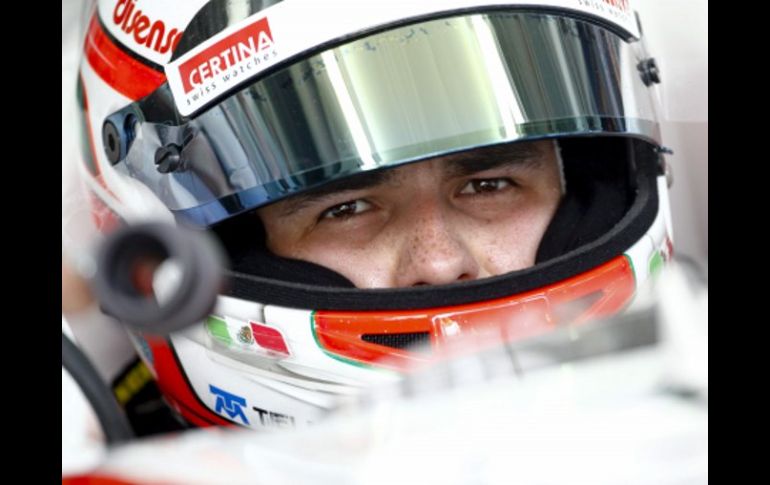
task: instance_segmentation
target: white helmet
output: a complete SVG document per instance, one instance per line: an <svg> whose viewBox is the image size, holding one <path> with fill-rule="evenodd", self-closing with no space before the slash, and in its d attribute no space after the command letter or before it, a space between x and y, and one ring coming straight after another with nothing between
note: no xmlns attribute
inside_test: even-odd
<svg viewBox="0 0 770 485"><path fill-rule="evenodd" d="M182 1L102 0L88 27L79 85L84 131L84 165L97 219L104 229L150 215L213 231L224 244L232 261L228 287L208 321L168 338L135 335L136 344L171 405L192 425L234 424L257 428L301 426L319 419L337 398L370 383L390 379L405 365L431 359L431 353L459 335L493 329L509 340L532 336L562 324L616 313L627 305L638 286L672 254L665 165L652 92L660 78L654 61L645 51L635 13L626 1L537 0L519 1L320 2L312 0L253 1L245 0ZM269 204L359 175L454 153L501 154L535 140L553 140L559 151L565 192L538 246L535 266L491 277L442 285L387 289L360 289L334 270L304 261L279 257L269 250L250 212ZM410 347L418 342L429 345L418 352Z"/></svg>

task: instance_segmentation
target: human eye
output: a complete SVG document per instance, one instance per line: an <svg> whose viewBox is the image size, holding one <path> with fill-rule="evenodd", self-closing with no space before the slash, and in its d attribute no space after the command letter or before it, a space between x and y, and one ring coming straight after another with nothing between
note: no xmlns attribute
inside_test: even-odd
<svg viewBox="0 0 770 485"><path fill-rule="evenodd" d="M322 212L319 217L319 220L342 220L361 214L373 208L372 204L362 199L356 199L332 206Z"/></svg>
<svg viewBox="0 0 770 485"><path fill-rule="evenodd" d="M460 195L480 195L489 194L502 191L515 185L512 179L508 178L486 178L484 179L473 179L466 183L459 192Z"/></svg>

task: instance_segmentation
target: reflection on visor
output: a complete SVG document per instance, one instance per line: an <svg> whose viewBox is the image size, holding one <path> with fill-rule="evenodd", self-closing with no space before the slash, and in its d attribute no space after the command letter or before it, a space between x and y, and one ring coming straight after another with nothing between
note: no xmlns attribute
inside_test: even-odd
<svg viewBox="0 0 770 485"><path fill-rule="evenodd" d="M235 94L182 125L157 119L157 106L139 102L112 116L110 120L133 136L127 153L119 155L118 168L149 186L171 210L190 222L207 226L242 212L345 176L476 147L519 140L585 133L625 133L656 141L658 137L651 97L636 68L642 59L635 46L599 26L581 20L534 13L494 13L433 20L365 37L315 55L274 73Z"/></svg>

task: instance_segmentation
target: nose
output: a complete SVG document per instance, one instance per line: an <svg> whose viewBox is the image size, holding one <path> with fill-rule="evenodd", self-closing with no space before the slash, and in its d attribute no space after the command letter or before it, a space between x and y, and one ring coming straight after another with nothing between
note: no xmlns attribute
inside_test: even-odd
<svg viewBox="0 0 770 485"><path fill-rule="evenodd" d="M394 279L395 286L400 287L446 284L458 281L475 279L479 277L480 269L479 265L466 243L458 223L452 221L448 209L442 207L440 203L429 203L417 208L403 228L403 230Z"/></svg>

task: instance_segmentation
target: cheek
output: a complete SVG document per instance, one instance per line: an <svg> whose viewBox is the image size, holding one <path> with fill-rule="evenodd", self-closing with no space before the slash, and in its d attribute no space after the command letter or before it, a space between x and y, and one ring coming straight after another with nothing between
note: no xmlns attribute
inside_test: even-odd
<svg viewBox="0 0 770 485"><path fill-rule="evenodd" d="M475 257L487 274L491 276L498 275L526 268L534 265L536 253L543 235L555 211L556 203L534 208L519 207L507 214L504 218L477 225L472 236Z"/></svg>
<svg viewBox="0 0 770 485"><path fill-rule="evenodd" d="M343 240L321 242L317 241L307 242L293 246L284 256L300 259L318 264L337 272L351 281L357 288L370 288L391 286L392 273L388 269L392 267L392 255L387 246L372 244L361 246L350 244Z"/></svg>
<svg viewBox="0 0 770 485"><path fill-rule="evenodd" d="M395 245L390 242L386 236L376 229L382 225L373 224L353 225L322 226L306 232L297 229L310 224L288 223L279 224L275 218L266 217L270 214L261 214L268 235L267 246L273 253L286 258L298 259L321 265L343 275L357 287L364 288L392 286L392 274L388 269L393 267Z"/></svg>

